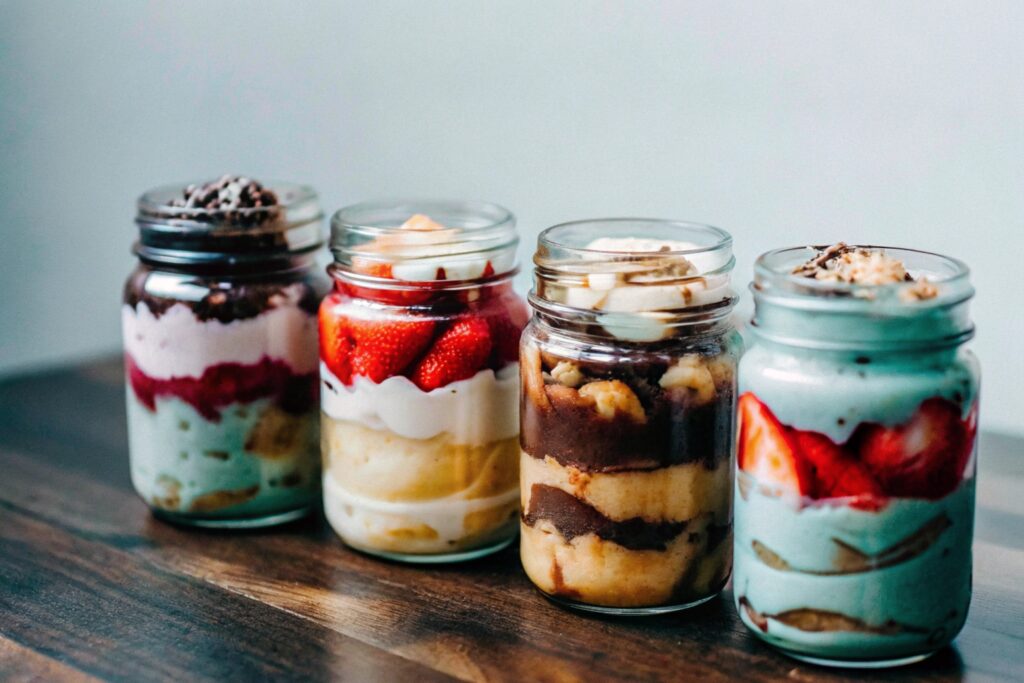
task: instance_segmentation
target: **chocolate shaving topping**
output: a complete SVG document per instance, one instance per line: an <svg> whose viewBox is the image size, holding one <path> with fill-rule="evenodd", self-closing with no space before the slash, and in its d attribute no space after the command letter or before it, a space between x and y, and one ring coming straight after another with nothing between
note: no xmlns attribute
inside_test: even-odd
<svg viewBox="0 0 1024 683"><path fill-rule="evenodd" d="M261 224L276 216L279 203L276 193L259 182L247 177L227 174L216 180L200 185L191 184L182 190L182 196L171 200L168 206L186 209L202 209L206 211L187 214L189 218L206 222L221 222L238 226L252 226Z"/></svg>

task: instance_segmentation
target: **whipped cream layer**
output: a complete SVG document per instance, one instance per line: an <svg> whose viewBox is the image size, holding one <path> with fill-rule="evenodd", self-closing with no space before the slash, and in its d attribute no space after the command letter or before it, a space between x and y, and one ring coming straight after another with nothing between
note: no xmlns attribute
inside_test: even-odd
<svg viewBox="0 0 1024 683"><path fill-rule="evenodd" d="M477 446L516 436L519 430L518 411L518 394L519 382L518 363L513 363L496 372L489 369L480 370L471 378L454 382L426 393L404 376L393 376L378 384L356 375L351 386L346 386L334 376L325 364L321 364L321 406L324 413L334 419L351 421L376 430L388 430L403 437L414 439L428 439L443 433L451 434L454 444Z"/></svg>
<svg viewBox="0 0 1024 683"><path fill-rule="evenodd" d="M350 545L376 550L380 550L381 538L394 537L402 552L425 553L446 553L458 548L467 538L466 520L474 514L507 507L513 510L519 496L518 487L492 497L467 499L464 492L424 502L395 502L381 501L356 494L342 487L328 471L323 475L324 512L330 524ZM436 537L414 539L404 537L403 530L426 526L436 532ZM494 528L495 537L506 532L506 526L517 524L516 515L509 514L509 523Z"/></svg>
<svg viewBox="0 0 1024 683"><path fill-rule="evenodd" d="M158 316L154 315L144 303L136 307L122 306L122 321L125 350L146 375L158 379L201 376L206 368L223 363L254 364L264 358L285 361L297 375L315 372L318 362L317 319L296 305L273 306L254 318L239 319L225 324L215 320L200 321L186 304L175 304Z"/></svg>

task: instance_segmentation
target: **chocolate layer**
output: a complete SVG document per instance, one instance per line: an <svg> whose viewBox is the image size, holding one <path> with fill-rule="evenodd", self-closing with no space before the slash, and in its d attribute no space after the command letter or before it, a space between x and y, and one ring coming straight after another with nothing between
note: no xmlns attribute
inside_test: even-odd
<svg viewBox="0 0 1024 683"><path fill-rule="evenodd" d="M254 318L275 305L277 299L283 297L286 290L298 285L302 290L296 305L311 315L316 315L321 297L313 277L265 282L232 283L221 278L208 278L196 277L189 279L190 290L196 288L205 290L205 294L199 299L185 299L178 297L153 294L147 288L147 282L154 271L146 266L140 266L129 278L124 287L124 302L135 309L141 302L158 318L175 304L182 304L190 308L200 321L215 320L225 323L243 319Z"/></svg>
<svg viewBox="0 0 1024 683"><path fill-rule="evenodd" d="M716 399L712 403L696 404L686 392L666 391L628 377L622 380L629 384L644 405L647 420L642 424L622 414L610 419L603 417L590 407L566 399L562 392L548 390L549 406L540 407L524 392L521 402L521 444L524 451L536 458L550 456L564 466L572 466L587 472L609 472L629 470L647 470L681 464L700 462L710 469L729 456L732 444L733 410L733 392L731 386L719 387Z"/></svg>
<svg viewBox="0 0 1024 683"><path fill-rule="evenodd" d="M532 527L542 520L550 522L567 541L591 533L606 541L610 541L630 550L666 550L668 544L685 531L688 522L649 522L639 517L621 521L613 521L589 504L558 488L543 484L533 484L528 507L521 518L525 524Z"/></svg>

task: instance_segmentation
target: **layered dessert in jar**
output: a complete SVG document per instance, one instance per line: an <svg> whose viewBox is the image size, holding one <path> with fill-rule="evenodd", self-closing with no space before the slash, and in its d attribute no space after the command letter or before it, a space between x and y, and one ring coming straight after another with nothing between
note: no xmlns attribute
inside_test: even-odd
<svg viewBox="0 0 1024 683"><path fill-rule="evenodd" d="M542 232L535 260L535 287L529 298L535 313L521 345L521 560L528 576L547 596L571 607L617 614L644 614L681 609L714 597L729 579L732 552L731 513L735 368L742 345L729 319L735 300L728 278L733 264L730 236L716 228L672 221L611 219L564 224Z"/></svg>
<svg viewBox="0 0 1024 683"><path fill-rule="evenodd" d="M518 526L518 342L527 317L527 306L512 290L517 240L513 215L497 205L475 202L384 202L353 205L336 213L332 225L334 291L325 298L320 311L323 478L324 509L329 523L347 544L362 551L413 562L436 562L468 559L498 550L512 541Z"/></svg>
<svg viewBox="0 0 1024 683"><path fill-rule="evenodd" d="M251 527L278 523L302 516L316 503L319 494L317 309L327 283L318 275L313 253L323 245L322 216L311 189L286 183L267 186L245 177L225 176L212 182L161 188L145 193L138 203L140 238L134 250L141 262L126 282L122 309L131 472L134 487L158 516L180 523L204 526Z"/></svg>
<svg viewBox="0 0 1024 683"><path fill-rule="evenodd" d="M818 663L859 667L915 662L952 641L964 624L970 600L979 370L973 355L961 346L974 334L966 307L973 293L965 265L953 259L915 250L838 245L770 252L758 259L753 289L756 307L753 329L757 342L740 364L734 593L739 614L753 633L791 655Z"/></svg>

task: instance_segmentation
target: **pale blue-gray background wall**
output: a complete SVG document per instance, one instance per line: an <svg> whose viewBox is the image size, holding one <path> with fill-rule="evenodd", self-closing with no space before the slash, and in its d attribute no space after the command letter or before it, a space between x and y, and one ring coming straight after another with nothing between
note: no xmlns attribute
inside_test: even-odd
<svg viewBox="0 0 1024 683"><path fill-rule="evenodd" d="M0 373L109 352L118 348L120 284L128 271L134 198L150 185L231 171L308 182L320 189L327 209L370 197L397 195L491 198L518 212L526 257L538 230L566 219L623 214L687 218L721 225L736 236L739 281L746 284L754 256L770 247L836 240L906 245L958 255L974 267L978 351L985 369L983 421L987 428L1024 432L1020 418L1024 389L1024 280L1020 274L1024 233L1024 4L1020 2L424 2L0 2Z"/></svg>

